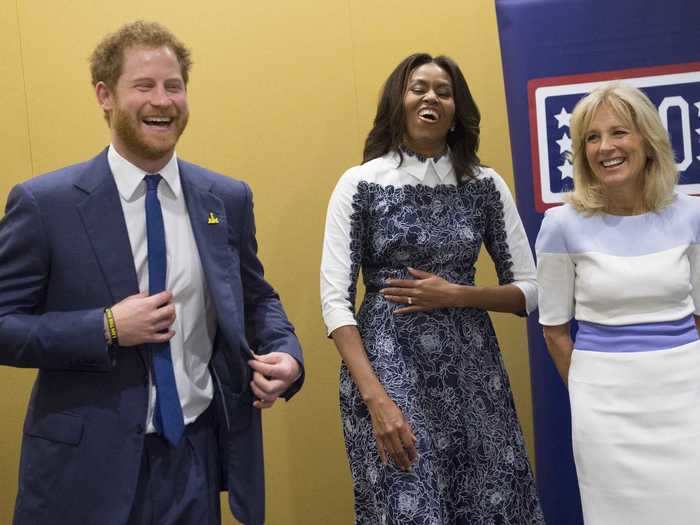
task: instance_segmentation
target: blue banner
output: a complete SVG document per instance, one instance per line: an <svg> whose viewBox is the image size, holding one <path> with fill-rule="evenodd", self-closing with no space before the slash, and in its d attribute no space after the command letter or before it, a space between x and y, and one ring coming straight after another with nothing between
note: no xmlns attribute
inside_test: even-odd
<svg viewBox="0 0 700 525"><path fill-rule="evenodd" d="M570 150L569 118L575 104L582 96L601 83L619 79L643 90L657 106L671 137L680 175L680 190L692 194L700 194L700 3L696 0L671 0L642 2L631 0L495 0L504 73L518 206L530 240L533 245L545 210L562 202L562 194L573 186L572 169L567 154ZM547 522L552 525L583 524L572 452L568 395L548 355L535 314L528 321L528 332L533 400L537 481Z"/></svg>

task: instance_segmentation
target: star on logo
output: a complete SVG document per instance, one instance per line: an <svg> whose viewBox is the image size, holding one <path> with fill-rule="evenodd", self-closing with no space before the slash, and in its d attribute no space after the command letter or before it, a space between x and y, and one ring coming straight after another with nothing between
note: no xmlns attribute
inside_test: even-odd
<svg viewBox="0 0 700 525"><path fill-rule="evenodd" d="M571 114L569 113L562 106L560 113L554 116L557 120L558 124L558 128L565 127L563 126L570 127L570 122Z"/></svg>
<svg viewBox="0 0 700 525"><path fill-rule="evenodd" d="M564 133L561 139L555 141L559 146L560 148L560 152L558 153L563 153L571 151L571 148L572 142L567 133Z"/></svg>
<svg viewBox="0 0 700 525"><path fill-rule="evenodd" d="M564 164L558 167L561 173L561 178L562 180L568 178L573 180L573 167L571 163L567 160Z"/></svg>

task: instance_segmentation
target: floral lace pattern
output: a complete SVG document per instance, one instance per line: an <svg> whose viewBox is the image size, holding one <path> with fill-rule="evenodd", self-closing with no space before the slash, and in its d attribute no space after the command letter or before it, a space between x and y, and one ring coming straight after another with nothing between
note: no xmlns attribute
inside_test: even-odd
<svg viewBox="0 0 700 525"><path fill-rule="evenodd" d="M483 242L494 259L501 283L513 282L501 197L491 178L473 180L459 187L452 185L391 187L361 181L354 196L351 235L353 269L361 265L367 292L356 319L369 359L386 391L406 415L417 438L418 457L410 473L380 462L367 409L344 364L340 371L340 396L343 427L354 484L356 523L364 525L445 525L540 524L544 523L500 351L490 319L483 310L458 308L393 316L394 306L377 293L387 277L408 278L407 265L438 274L452 282L474 284L474 266Z"/></svg>

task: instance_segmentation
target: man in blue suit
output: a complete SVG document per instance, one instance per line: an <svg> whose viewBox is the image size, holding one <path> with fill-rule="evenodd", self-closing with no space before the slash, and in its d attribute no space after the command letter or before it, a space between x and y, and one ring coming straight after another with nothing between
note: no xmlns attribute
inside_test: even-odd
<svg viewBox="0 0 700 525"><path fill-rule="evenodd" d="M31 179L12 189L0 228L0 364L39 369L25 421L14 523L18 525L181 525L220 524L219 491L228 490L232 512L245 525L264 522L264 486L260 409L270 407L280 395L288 400L303 384L302 351L277 295L266 281L257 255L251 194L247 185L176 158L175 146L188 121L187 84L191 62L189 52L171 33L157 23L135 22L104 38L91 56L91 70L97 97L111 131L111 145L91 160Z"/></svg>

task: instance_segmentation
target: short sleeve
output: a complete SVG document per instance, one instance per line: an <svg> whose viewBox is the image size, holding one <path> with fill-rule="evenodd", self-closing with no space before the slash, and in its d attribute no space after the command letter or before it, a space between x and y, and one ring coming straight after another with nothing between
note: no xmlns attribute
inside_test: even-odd
<svg viewBox="0 0 700 525"><path fill-rule="evenodd" d="M554 326L568 323L574 316L574 294L575 268L573 260L568 252L563 227L561 209L555 208L546 212L536 242L539 319L540 324L547 326Z"/></svg>
<svg viewBox="0 0 700 525"><path fill-rule="evenodd" d="M491 193L487 203L488 217L485 232L484 243L494 263L500 284L512 284L519 288L525 297L527 314L531 313L537 306L537 294L536 271L531 249L515 203L507 185L499 175L492 171L489 176L495 190Z"/></svg>
<svg viewBox="0 0 700 525"><path fill-rule="evenodd" d="M362 230L361 207L357 190L357 177L353 176L353 168L343 175L333 191L328 206L323 245L320 278L322 312L328 335L341 326L357 325L354 313L357 280L361 262Z"/></svg>
<svg viewBox="0 0 700 525"><path fill-rule="evenodd" d="M700 316L700 242L696 241L695 243L690 245L688 254L690 265L690 276L692 289L691 293L694 304L694 313L696 316Z"/></svg>

